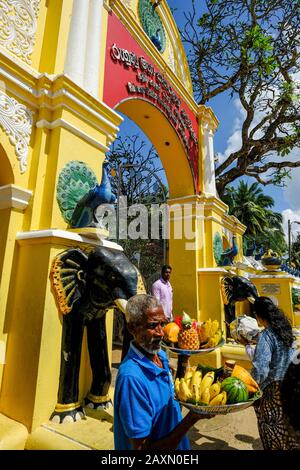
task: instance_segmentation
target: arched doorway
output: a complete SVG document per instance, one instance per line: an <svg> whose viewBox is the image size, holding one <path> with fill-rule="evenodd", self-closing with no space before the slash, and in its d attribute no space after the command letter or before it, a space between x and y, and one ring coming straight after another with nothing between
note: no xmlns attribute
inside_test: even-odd
<svg viewBox="0 0 300 470"><path fill-rule="evenodd" d="M158 153L165 171L168 181L170 198L174 198L194 194L195 192L195 182L193 176L191 165L186 154L181 141L173 127L167 119L165 115L151 103L142 99L126 99L115 106L115 110L122 112L135 122L139 126L152 142Z"/></svg>

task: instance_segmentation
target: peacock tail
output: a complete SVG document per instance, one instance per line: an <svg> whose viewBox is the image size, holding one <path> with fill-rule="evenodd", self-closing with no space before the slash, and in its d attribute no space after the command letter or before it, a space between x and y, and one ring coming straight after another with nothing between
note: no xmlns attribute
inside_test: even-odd
<svg viewBox="0 0 300 470"><path fill-rule="evenodd" d="M66 164L59 175L57 187L57 201L64 220L68 223L70 223L73 214L78 202L93 188L97 185L97 179L94 173L84 162L72 160Z"/></svg>

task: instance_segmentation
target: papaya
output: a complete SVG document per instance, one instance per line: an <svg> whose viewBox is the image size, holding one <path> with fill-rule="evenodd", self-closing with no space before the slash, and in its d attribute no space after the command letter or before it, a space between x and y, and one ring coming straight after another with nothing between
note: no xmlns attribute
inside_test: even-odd
<svg viewBox="0 0 300 470"><path fill-rule="evenodd" d="M254 393L258 391L259 390L259 386L255 380L254 380L249 372L238 364L236 364L233 369L231 376L234 377L238 378L243 381L246 385L249 393Z"/></svg>

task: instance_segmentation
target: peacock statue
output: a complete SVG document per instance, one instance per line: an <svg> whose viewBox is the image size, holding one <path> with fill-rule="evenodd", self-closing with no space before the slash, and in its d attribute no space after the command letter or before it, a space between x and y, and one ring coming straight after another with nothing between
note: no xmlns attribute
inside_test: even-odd
<svg viewBox="0 0 300 470"><path fill-rule="evenodd" d="M232 247L227 249L222 252L220 256L220 260L219 265L222 266L228 266L233 264L234 257L238 254L238 247L236 243L236 237L237 236L233 235L232 240Z"/></svg>
<svg viewBox="0 0 300 470"><path fill-rule="evenodd" d="M161 51L162 49L162 43L160 35L160 29L157 29L155 36L154 34L153 34L150 39L158 50Z"/></svg>
<svg viewBox="0 0 300 470"><path fill-rule="evenodd" d="M93 171L83 162L74 160L67 163L59 175L57 190L57 200L64 220L73 228L89 227L94 227L98 225L98 221L95 213L99 205L104 204L112 204L117 200L112 191L106 168L108 163L104 162L102 168L102 178L100 184L97 184L97 179Z"/></svg>

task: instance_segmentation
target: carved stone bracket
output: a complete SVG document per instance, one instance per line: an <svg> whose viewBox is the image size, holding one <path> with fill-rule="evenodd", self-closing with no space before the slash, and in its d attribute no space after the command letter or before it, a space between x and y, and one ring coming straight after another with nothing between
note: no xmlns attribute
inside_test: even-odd
<svg viewBox="0 0 300 470"><path fill-rule="evenodd" d="M33 121L33 113L22 104L21 104L13 98L8 96L0 89L0 126L5 132L9 138L11 143L15 146L15 151L19 162L21 174L26 171L27 165L28 148L29 144Z"/></svg>
<svg viewBox="0 0 300 470"><path fill-rule="evenodd" d="M40 0L1 0L0 5L0 44L30 65L31 61L30 56L32 52L34 43L37 24L37 19Z"/></svg>

